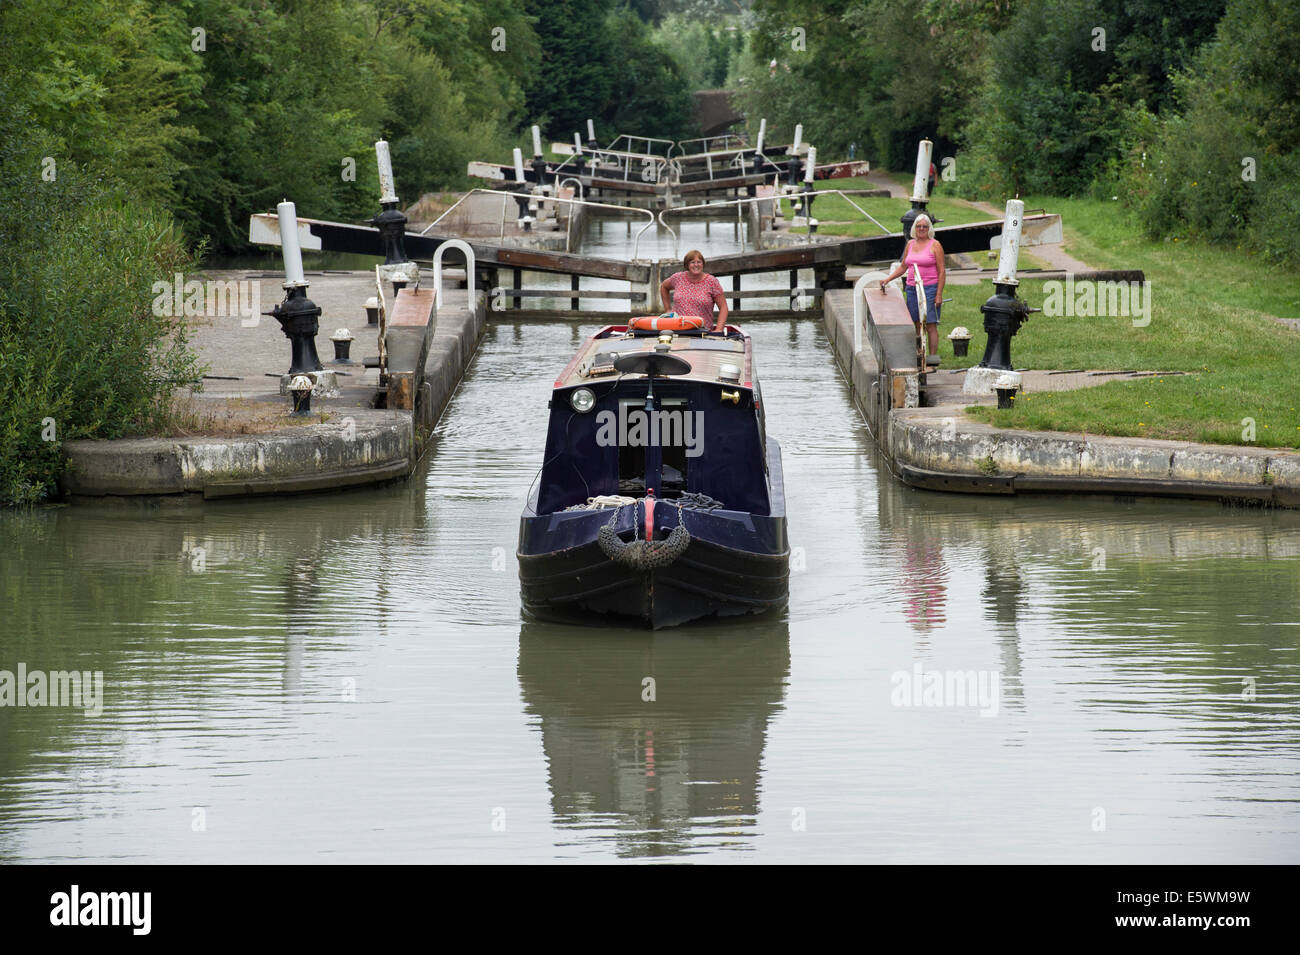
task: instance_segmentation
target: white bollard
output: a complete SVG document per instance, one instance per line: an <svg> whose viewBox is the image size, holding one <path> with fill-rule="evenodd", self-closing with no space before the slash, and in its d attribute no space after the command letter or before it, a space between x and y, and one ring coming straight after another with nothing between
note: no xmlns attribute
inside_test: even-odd
<svg viewBox="0 0 1300 955"><path fill-rule="evenodd" d="M594 128L594 121L590 118L586 120L587 126L588 139L592 141L596 141L596 136Z"/></svg>
<svg viewBox="0 0 1300 955"><path fill-rule="evenodd" d="M1017 285L1016 272L1018 261L1019 247L1024 205L1023 201L1017 199L1007 200L1002 234L997 276L994 283Z"/></svg>
<svg viewBox="0 0 1300 955"><path fill-rule="evenodd" d="M912 201L927 201L929 197L928 188L929 169L931 162L933 144L929 139L924 139L919 143L916 164L912 197Z"/></svg>
<svg viewBox="0 0 1300 955"><path fill-rule="evenodd" d="M380 203L398 203L398 198L395 192L395 187L388 142L382 140L375 142L375 148L377 159L381 190Z"/></svg>
<svg viewBox="0 0 1300 955"><path fill-rule="evenodd" d="M794 141L791 150L791 155L797 155L800 146L802 142L803 127L802 124L797 124L795 128Z"/></svg>
<svg viewBox="0 0 1300 955"><path fill-rule="evenodd" d="M762 118L760 121L760 126L757 138L756 149L756 153L762 153L766 130L766 119Z"/></svg>
<svg viewBox="0 0 1300 955"><path fill-rule="evenodd" d="M534 153L534 157L539 157L543 155L541 144L540 129L538 125L533 125L531 128Z"/></svg>
<svg viewBox="0 0 1300 955"><path fill-rule="evenodd" d="M575 132L574 135L575 155L580 156L583 154L583 148L580 132Z"/></svg>
<svg viewBox="0 0 1300 955"><path fill-rule="evenodd" d="M814 170L816 159L816 147L809 146L808 155L804 173L804 181L811 184L814 180Z"/></svg>
<svg viewBox="0 0 1300 955"><path fill-rule="evenodd" d="M525 181L522 153L521 149L517 147L513 149L513 157L515 169L516 181L521 182Z"/></svg>
<svg viewBox="0 0 1300 955"><path fill-rule="evenodd" d="M284 286L306 286L298 236L295 203L286 200L277 205L285 278Z"/></svg>

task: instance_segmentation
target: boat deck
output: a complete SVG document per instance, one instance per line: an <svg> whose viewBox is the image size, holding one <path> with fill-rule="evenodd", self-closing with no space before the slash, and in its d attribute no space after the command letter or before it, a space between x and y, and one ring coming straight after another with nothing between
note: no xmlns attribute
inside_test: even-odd
<svg viewBox="0 0 1300 955"><path fill-rule="evenodd" d="M751 388L753 381L753 362L750 341L737 327L728 325L728 337L674 334L668 349L669 353L687 362L692 367L689 374L677 376L678 380L692 380ZM555 388L572 387L596 381L614 380L620 376L613 366L614 357L623 355L654 352L662 343L657 335L629 335L625 326L609 326L590 338L556 379ZM724 365L733 366L740 370L739 380L721 374ZM624 377L644 377L639 374Z"/></svg>

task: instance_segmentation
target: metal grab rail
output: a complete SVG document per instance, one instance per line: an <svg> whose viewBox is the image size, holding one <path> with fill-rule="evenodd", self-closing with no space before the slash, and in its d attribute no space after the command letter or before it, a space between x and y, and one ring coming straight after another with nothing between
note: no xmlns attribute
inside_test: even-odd
<svg viewBox="0 0 1300 955"><path fill-rule="evenodd" d="M472 247L461 239L449 239L440 244L436 250L433 261L435 296L435 307L440 308L442 304L443 291L442 284L442 260L446 251L451 248L455 248L463 254L466 264L467 284L470 307L473 311L476 289L476 266L475 257Z"/></svg>
<svg viewBox="0 0 1300 955"><path fill-rule="evenodd" d="M734 200L725 200L686 206L682 206L661 210L658 214L658 222L674 236L674 245L675 253L679 251L679 240L676 233L663 219L664 214L681 213L706 208L724 208L736 206L737 212L737 220L741 220L740 207L745 204L759 202L777 201L780 197L772 196L770 197L750 197Z"/></svg>
<svg viewBox="0 0 1300 955"><path fill-rule="evenodd" d="M888 277L886 271L874 270L866 273L856 280L853 289L853 354L855 355L862 350L862 333L866 315L866 308L865 297L867 283Z"/></svg>
<svg viewBox="0 0 1300 955"><path fill-rule="evenodd" d="M609 149L592 150L588 149L583 154L589 158L590 165L587 174L595 178L600 167L614 166L622 169L622 181L628 181L633 161L640 160L644 166L640 178L647 182L659 180L668 161L665 157L642 153L620 151ZM576 155L568 157L551 171L558 175L565 171L569 163L577 158ZM645 176L645 164L654 164L650 167L655 170L650 179ZM574 172L574 168L569 168L567 172Z"/></svg>
<svg viewBox="0 0 1300 955"><path fill-rule="evenodd" d="M745 150L750 149L746 137L733 133L725 133L721 136L701 137L673 142L673 147L679 150L683 156L693 155L685 151L686 144L705 143L705 152L714 151L731 151L730 143L733 139L740 144L740 149ZM708 150L708 144L718 140L722 140L721 150ZM672 155L671 148L668 155Z"/></svg>
<svg viewBox="0 0 1300 955"><path fill-rule="evenodd" d="M645 142L647 154L658 156L652 152L650 147L650 143L662 143L668 146L662 158L668 158L671 154L672 148L676 145L675 141L671 140L639 136L632 136L628 134L618 134L605 151L616 152L615 146L625 138L628 142L627 152L634 152L633 146L635 142Z"/></svg>
<svg viewBox="0 0 1300 955"><path fill-rule="evenodd" d="M634 237L633 259L636 260L639 247L639 239L647 230L655 225L655 215L650 210L579 199L562 198L557 196L538 197L540 202L560 202L596 208L603 208L615 210L622 213L645 213L649 219L647 223ZM516 197L521 194L497 190L474 188L467 196L475 193Z"/></svg>
<svg viewBox="0 0 1300 955"><path fill-rule="evenodd" d="M889 229L882 224L849 198L848 194L841 190L814 190L813 199L828 195L838 195L843 198L866 218L882 230L885 235L894 234L894 230ZM799 192L776 197L778 200L782 198L789 199L793 205L803 193ZM859 190L855 192L861 193L869 190ZM811 243L811 231L808 238Z"/></svg>
<svg viewBox="0 0 1300 955"><path fill-rule="evenodd" d="M581 181L575 177L567 177L563 179L557 179L556 186L558 196L558 190L563 188L565 184L571 182L575 184L579 200L583 200L583 187ZM566 239L565 252L571 252L571 230L573 218L571 214L566 222Z"/></svg>

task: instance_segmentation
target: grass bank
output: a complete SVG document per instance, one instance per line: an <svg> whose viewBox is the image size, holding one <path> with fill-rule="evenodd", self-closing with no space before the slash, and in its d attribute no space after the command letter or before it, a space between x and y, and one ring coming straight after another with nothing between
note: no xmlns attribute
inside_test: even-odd
<svg viewBox="0 0 1300 955"><path fill-rule="evenodd" d="M1035 199L1031 203L1063 214L1067 252L1097 268L1142 268L1150 285L1150 323L1135 326L1132 316L1034 313L1012 342L1013 361L1017 368L1185 371L1195 374L1118 382L1075 392L1022 394L1013 409L970 408L971 417L1002 427L1280 447L1300 447L1300 334L1276 322L1275 317L1300 317L1300 284L1295 275L1241 250L1178 240L1154 241L1143 238L1132 218L1115 203L1093 199ZM979 306L993 291L990 284L948 287L941 336L961 324L972 332L970 356L956 359L946 338L941 345L944 367L967 367L978 362L986 345ZM1044 281L1026 280L1019 293L1031 306L1042 307L1049 291Z"/></svg>
<svg viewBox="0 0 1300 955"><path fill-rule="evenodd" d="M827 195L814 200L813 215L819 222L819 234L857 237L881 235L881 230L854 207L854 203L893 232L898 231L900 218L910 207L910 201L901 198ZM940 225L949 226L989 220L991 216L962 200L939 196L931 200L928 207L941 221ZM816 181L813 188L818 192L846 191L879 188L878 184L861 177ZM798 213L798 202L782 199L782 211L787 220ZM806 228L800 227L789 230L795 233L806 233Z"/></svg>

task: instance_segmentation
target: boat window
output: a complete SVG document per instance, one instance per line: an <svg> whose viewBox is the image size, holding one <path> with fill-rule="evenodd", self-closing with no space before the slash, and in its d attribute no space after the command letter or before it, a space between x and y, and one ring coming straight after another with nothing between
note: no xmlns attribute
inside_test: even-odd
<svg viewBox="0 0 1300 955"><path fill-rule="evenodd" d="M637 495L645 494L645 441L656 440L662 449L662 487L655 488L657 497L677 497L686 490L688 465L686 428L691 424L687 419L688 403L686 398L659 398L660 419L655 423L652 440L649 422L644 417L644 399L620 399L619 422L627 422L626 434L620 434L619 453L619 493ZM637 420L642 422L640 431L636 430Z"/></svg>

